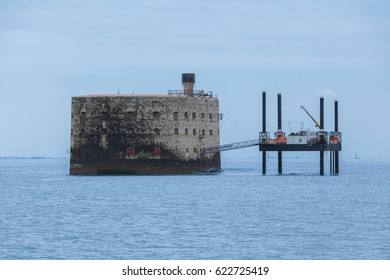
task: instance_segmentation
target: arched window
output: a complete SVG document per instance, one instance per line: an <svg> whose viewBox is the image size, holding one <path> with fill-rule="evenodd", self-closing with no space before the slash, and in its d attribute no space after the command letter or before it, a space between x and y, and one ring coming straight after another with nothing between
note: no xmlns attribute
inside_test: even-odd
<svg viewBox="0 0 390 280"><path fill-rule="evenodd" d="M174 134L177 135L179 134L179 132L178 128L175 128L174 130Z"/></svg>
<svg viewBox="0 0 390 280"><path fill-rule="evenodd" d="M178 117L179 113L178 112L174 112L173 116L174 120L178 120Z"/></svg>
<svg viewBox="0 0 390 280"><path fill-rule="evenodd" d="M206 118L205 117L205 113L202 113L201 116L202 119Z"/></svg>
<svg viewBox="0 0 390 280"><path fill-rule="evenodd" d="M193 135L196 135L196 129L193 129Z"/></svg>
<svg viewBox="0 0 390 280"><path fill-rule="evenodd" d="M205 129L202 130L202 134L204 137L205 133Z"/></svg>
<svg viewBox="0 0 390 280"><path fill-rule="evenodd" d="M188 135L188 128L186 128L185 131L185 135Z"/></svg>
<svg viewBox="0 0 390 280"><path fill-rule="evenodd" d="M196 113L194 111L192 114L192 119L196 119Z"/></svg>
<svg viewBox="0 0 390 280"><path fill-rule="evenodd" d="M210 136L214 135L213 134L213 130L211 128L209 132Z"/></svg>
<svg viewBox="0 0 390 280"><path fill-rule="evenodd" d="M213 114L211 112L209 115L209 119L212 120L213 118Z"/></svg>
<svg viewBox="0 0 390 280"><path fill-rule="evenodd" d="M188 113L189 112L185 112L184 114L184 118L187 119L189 118Z"/></svg>
<svg viewBox="0 0 390 280"><path fill-rule="evenodd" d="M155 119L159 119L160 117L160 113L158 111L154 111L153 114L153 118Z"/></svg>

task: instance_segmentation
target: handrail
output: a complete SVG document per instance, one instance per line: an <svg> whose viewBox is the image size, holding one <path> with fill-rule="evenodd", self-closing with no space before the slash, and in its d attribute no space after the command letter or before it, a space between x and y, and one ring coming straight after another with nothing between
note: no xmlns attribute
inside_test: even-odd
<svg viewBox="0 0 390 280"><path fill-rule="evenodd" d="M230 150L244 148L259 145L260 142L259 139L253 139L255 140L251 140L233 143L221 145L219 146L204 148L201 149L201 153L203 153L204 154L217 152Z"/></svg>

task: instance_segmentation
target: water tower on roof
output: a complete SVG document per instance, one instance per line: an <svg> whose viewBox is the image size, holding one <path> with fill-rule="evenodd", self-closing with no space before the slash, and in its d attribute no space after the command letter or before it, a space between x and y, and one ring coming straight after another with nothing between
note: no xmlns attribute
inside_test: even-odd
<svg viewBox="0 0 390 280"><path fill-rule="evenodd" d="M195 78L195 74L193 73L183 73L182 76L182 82L184 90L184 94L189 96L193 96L194 92Z"/></svg>

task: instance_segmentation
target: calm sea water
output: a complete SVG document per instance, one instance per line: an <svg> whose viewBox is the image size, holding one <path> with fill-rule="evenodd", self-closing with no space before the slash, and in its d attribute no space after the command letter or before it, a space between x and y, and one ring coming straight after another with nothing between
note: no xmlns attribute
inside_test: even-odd
<svg viewBox="0 0 390 280"><path fill-rule="evenodd" d="M158 176L68 176L68 159L0 159L0 259L390 259L390 160L342 160L340 176L318 176L318 160L293 158L284 160L284 175L276 175L276 159L270 158L268 164L270 173L265 176L260 174L261 163L256 159L223 160L223 171L212 175Z"/></svg>

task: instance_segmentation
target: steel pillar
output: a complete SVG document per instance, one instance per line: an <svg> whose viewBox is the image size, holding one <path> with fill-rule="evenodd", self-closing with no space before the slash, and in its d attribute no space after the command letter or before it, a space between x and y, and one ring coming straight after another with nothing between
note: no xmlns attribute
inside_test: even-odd
<svg viewBox="0 0 390 280"><path fill-rule="evenodd" d="M264 90L262 93L262 132L266 133L266 93ZM262 151L262 174L266 175L266 151Z"/></svg>
<svg viewBox="0 0 390 280"><path fill-rule="evenodd" d="M278 93L277 96L277 112L278 120L277 118L278 122L278 130L280 131L282 128L282 108L281 93Z"/></svg>
<svg viewBox="0 0 390 280"><path fill-rule="evenodd" d="M332 151L328 154L330 154L330 172L332 175L333 171L333 152Z"/></svg>
<svg viewBox="0 0 390 280"><path fill-rule="evenodd" d="M277 101L278 123L278 131L279 133L282 129L282 108L281 93L278 93L277 97ZM278 173L281 174L282 172L282 151L278 151Z"/></svg>
<svg viewBox="0 0 390 280"><path fill-rule="evenodd" d="M335 123L335 132L338 132L338 102L339 101L335 100L334 105ZM338 174L339 172L339 151L335 151L334 159L335 163L335 173Z"/></svg>
<svg viewBox="0 0 390 280"><path fill-rule="evenodd" d="M320 97L320 130L323 131L324 129L324 97ZM324 175L324 150L320 151L320 175ZM324 139L322 135L320 141L322 145L324 143Z"/></svg>

